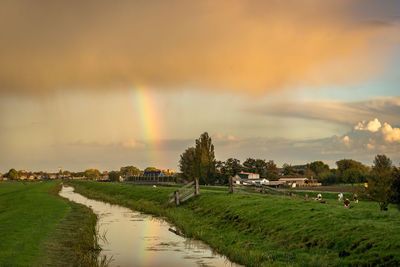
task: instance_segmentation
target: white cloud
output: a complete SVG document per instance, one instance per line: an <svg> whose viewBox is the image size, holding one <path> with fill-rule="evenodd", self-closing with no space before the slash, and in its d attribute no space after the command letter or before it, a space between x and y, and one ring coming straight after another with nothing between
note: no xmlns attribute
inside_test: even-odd
<svg viewBox="0 0 400 267"><path fill-rule="evenodd" d="M366 130L372 132L378 132L381 127L382 126L380 122L376 117L375 119L370 121L366 124L366 121L359 122L354 128L356 130Z"/></svg>
<svg viewBox="0 0 400 267"><path fill-rule="evenodd" d="M390 142L400 142L400 128L391 128L393 127L389 124L385 122L383 127L382 130L382 131L385 141Z"/></svg>

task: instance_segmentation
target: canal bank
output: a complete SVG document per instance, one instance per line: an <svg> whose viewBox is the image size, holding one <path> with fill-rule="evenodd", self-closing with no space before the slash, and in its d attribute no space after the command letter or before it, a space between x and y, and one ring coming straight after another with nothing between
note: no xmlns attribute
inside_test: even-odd
<svg viewBox="0 0 400 267"><path fill-rule="evenodd" d="M307 266L380 264L393 265L400 265L400 218L398 210L394 207L389 207L389 211L382 213L375 202L362 201L352 209L346 209L335 199L326 199L327 204L295 198L256 194L227 194L227 188L215 187L201 187L200 196L190 200L179 207L167 206L168 196L177 187L168 187L134 186L122 183L105 183L73 181L76 191L88 197L101 200L165 218L174 225L187 236L204 241L217 252L227 256L233 261L248 266L269 266L274 265Z"/></svg>

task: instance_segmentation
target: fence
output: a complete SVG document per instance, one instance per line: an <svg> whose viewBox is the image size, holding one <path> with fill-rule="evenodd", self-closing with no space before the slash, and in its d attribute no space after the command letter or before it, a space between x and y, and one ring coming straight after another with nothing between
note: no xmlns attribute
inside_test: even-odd
<svg viewBox="0 0 400 267"><path fill-rule="evenodd" d="M163 177L157 176L130 176L132 177L128 177L127 180L134 183L134 184L143 185L150 185L175 184L176 182L176 177L172 176L161 176Z"/></svg>
<svg viewBox="0 0 400 267"><path fill-rule="evenodd" d="M199 189L199 183L197 178L196 180L189 183L180 188L168 195L168 196L173 198L169 199L168 204L174 203L178 206L189 199L200 194Z"/></svg>

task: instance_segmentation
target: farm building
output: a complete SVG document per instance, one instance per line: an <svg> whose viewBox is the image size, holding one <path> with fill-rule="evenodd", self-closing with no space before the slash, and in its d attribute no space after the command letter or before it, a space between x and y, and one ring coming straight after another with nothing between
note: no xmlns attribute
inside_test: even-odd
<svg viewBox="0 0 400 267"><path fill-rule="evenodd" d="M321 183L317 183L319 182L316 180L305 178L280 178L279 181L286 185L288 185L292 187L301 186L321 186Z"/></svg>
<svg viewBox="0 0 400 267"><path fill-rule="evenodd" d="M244 172L240 172L240 173L236 175L238 176L242 179L250 179L248 180L255 179L260 179L260 178L259 174L253 173Z"/></svg>
<svg viewBox="0 0 400 267"><path fill-rule="evenodd" d="M265 184L265 183L270 182L266 179L260 179L259 174L254 173L242 172L238 174L236 174L233 178L233 183L238 184L249 185L257 183L260 184L261 182Z"/></svg>
<svg viewBox="0 0 400 267"><path fill-rule="evenodd" d="M252 180L250 181L254 184L264 185L268 185L270 182L270 181L264 178L260 179Z"/></svg>
<svg viewBox="0 0 400 267"><path fill-rule="evenodd" d="M279 181L283 182L289 185L293 184L294 183L299 185L301 184L305 184L308 179L309 178L280 178Z"/></svg>

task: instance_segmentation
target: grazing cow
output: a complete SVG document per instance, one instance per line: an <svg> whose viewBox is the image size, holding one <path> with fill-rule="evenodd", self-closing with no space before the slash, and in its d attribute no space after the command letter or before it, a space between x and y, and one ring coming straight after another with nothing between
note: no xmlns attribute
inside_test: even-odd
<svg viewBox="0 0 400 267"><path fill-rule="evenodd" d="M339 193L338 196L338 201L342 201L343 199L343 193Z"/></svg>
<svg viewBox="0 0 400 267"><path fill-rule="evenodd" d="M319 193L317 196L317 200L321 201L322 199L322 195Z"/></svg>
<svg viewBox="0 0 400 267"><path fill-rule="evenodd" d="M344 201L344 205L345 207L349 207L350 201L348 198L345 198Z"/></svg>
<svg viewBox="0 0 400 267"><path fill-rule="evenodd" d="M356 194L354 194L353 198L355 203L358 203L358 195Z"/></svg>

